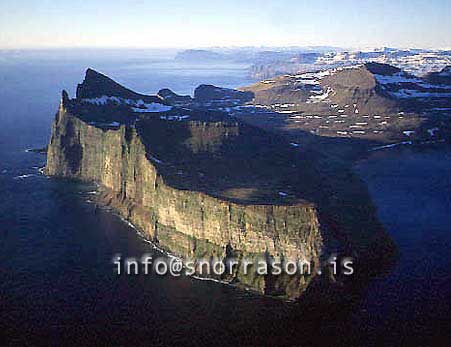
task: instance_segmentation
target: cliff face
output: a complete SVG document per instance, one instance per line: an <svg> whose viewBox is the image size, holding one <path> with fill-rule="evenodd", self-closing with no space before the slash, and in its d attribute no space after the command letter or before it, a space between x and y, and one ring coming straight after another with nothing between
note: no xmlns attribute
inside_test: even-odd
<svg viewBox="0 0 451 347"><path fill-rule="evenodd" d="M159 244L162 248L184 257L216 256L223 260L231 254L241 257L247 256L284 257L291 259L302 259L319 265L324 249L324 241L320 228L316 209L313 204L304 204L283 206L271 205L246 205L218 199L201 192L175 189L167 185L147 156L145 148L134 128L122 126L116 130L104 130L85 123L61 107L52 128L52 134L48 150L47 175L69 177L98 182L105 187L104 199L130 221L146 233L148 238ZM284 285L269 279L249 274L245 276L240 272L229 279L266 293L280 294L295 297L299 295L311 280L310 276L305 276L279 279Z"/></svg>
<svg viewBox="0 0 451 347"><path fill-rule="evenodd" d="M232 258L239 262L234 272L215 277L222 280L253 289L262 293L297 298L314 282L329 285L341 277L332 275L328 261L333 254L354 257L356 262L375 264L393 251L392 246L377 218L365 187L348 169L337 164L315 151L300 150L298 144L288 142L282 137L245 124L216 111L198 105L191 108L165 105L156 97L135 95L106 77L89 70L81 89L90 91L86 98L82 94L71 100L65 91L54 123L48 150L46 173L51 176L99 182L101 191L100 202L110 206L140 229L147 237L162 248L185 259L214 258L226 262ZM245 259L273 261L301 261L310 263L311 270L304 274L258 275L254 266L247 273L242 266Z"/></svg>

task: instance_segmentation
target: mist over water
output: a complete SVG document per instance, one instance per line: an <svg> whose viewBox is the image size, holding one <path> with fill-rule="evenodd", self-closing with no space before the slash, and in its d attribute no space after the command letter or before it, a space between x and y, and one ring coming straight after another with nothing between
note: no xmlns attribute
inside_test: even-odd
<svg viewBox="0 0 451 347"><path fill-rule="evenodd" d="M362 298L351 307L305 307L300 303L288 303L242 291L220 284L183 277L178 278L149 276L116 276L111 260L118 252L124 257L141 257L144 253L157 254L156 250L138 236L135 231L109 211L99 210L86 201L93 186L39 176L38 169L45 164L45 157L35 153L26 153L24 149L44 147L47 143L62 88L74 98L76 84L82 81L86 68L90 67L108 75L131 89L144 93L155 93L162 88L170 88L179 94L192 94L198 84L209 83L225 87L237 87L253 82L247 76L246 66L234 64L183 64L172 59L175 54L174 50L49 50L51 51L0 52L0 192L0 333L18 344L50 341L54 343L105 343L109 345L178 343L188 345L202 344L230 345L238 343L261 344L295 344L325 342L398 342L395 330L415 340L428 341L443 330L450 311L450 276L451 214L451 149L445 146L418 150L397 150L381 152L358 164L356 169L367 182L381 219L400 250L399 261L388 276L373 281Z"/></svg>

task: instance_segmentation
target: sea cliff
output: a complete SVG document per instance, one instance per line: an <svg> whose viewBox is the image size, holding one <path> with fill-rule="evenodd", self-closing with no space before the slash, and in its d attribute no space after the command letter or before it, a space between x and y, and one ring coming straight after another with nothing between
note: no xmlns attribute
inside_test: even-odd
<svg viewBox="0 0 451 347"><path fill-rule="evenodd" d="M258 191L257 198L246 192L258 189L242 188L210 191L188 179L189 184L179 184L170 174L175 162L170 152L179 144L168 145L167 156L172 162L162 162L165 151L151 145L164 129L189 131L202 145L193 147L190 141L183 141L183 152L177 159L191 155L200 163L218 160L218 148L228 141L234 141L253 129L234 122L202 122L191 120L169 124L168 119L185 119L180 116L139 116L132 122L114 122L107 126L87 119L98 111L82 106L80 98L71 100L64 92L52 129L45 172L48 176L71 178L99 183L101 194L99 202L110 206L144 233L147 238L163 249L183 258L214 257L225 261L232 257L240 261L249 257L260 257L266 259L289 259L309 262L316 269L323 269L322 277L316 272L295 275L263 276L239 270L222 276L218 279L267 294L293 298L299 298L312 282L333 283L341 277L324 267L331 256L341 252L346 256L355 257L357 262L366 257L380 259L387 250L392 250L391 243L376 218L374 209L363 186L352 183L330 188L336 178L324 182L315 169L309 174L300 175L292 182L286 177L282 180L291 190L277 194L278 198L268 199L268 191L272 191L272 187ZM290 175L300 170L310 172L311 167L299 168L290 163ZM272 181L279 173L271 168L267 175ZM269 136L256 132L250 140L257 141L257 135L265 139ZM229 191L239 191L238 197L227 195ZM347 187L352 187L352 194L343 194ZM266 154L252 164L260 163L266 159ZM267 166L258 167L263 177ZM228 173L222 173L217 179L223 179ZM299 155L288 148L290 155ZM202 164L207 173L209 164ZM345 176L351 182L355 182L353 177ZM277 146L277 154L284 156ZM249 158L259 157L251 153Z"/></svg>

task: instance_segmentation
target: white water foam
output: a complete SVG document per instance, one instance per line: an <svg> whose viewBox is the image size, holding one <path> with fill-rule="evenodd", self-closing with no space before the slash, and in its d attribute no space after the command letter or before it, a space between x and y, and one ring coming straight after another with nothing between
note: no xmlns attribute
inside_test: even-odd
<svg viewBox="0 0 451 347"><path fill-rule="evenodd" d="M14 179L23 179L36 176L38 175L34 174L22 174L24 175L15 176Z"/></svg>

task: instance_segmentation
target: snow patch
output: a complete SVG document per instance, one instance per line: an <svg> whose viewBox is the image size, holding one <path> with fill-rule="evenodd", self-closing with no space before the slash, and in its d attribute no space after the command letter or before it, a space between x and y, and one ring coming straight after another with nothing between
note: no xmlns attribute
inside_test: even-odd
<svg viewBox="0 0 451 347"><path fill-rule="evenodd" d="M164 112L168 111L172 109L172 106L169 106L158 103L152 103L148 104L144 104L140 105L142 107L132 107L133 112L144 113L163 112Z"/></svg>
<svg viewBox="0 0 451 347"><path fill-rule="evenodd" d="M149 155L149 158L153 161L160 164L160 163L164 163L162 161L153 156Z"/></svg>
<svg viewBox="0 0 451 347"><path fill-rule="evenodd" d="M397 143L380 146L374 147L371 149L370 150L370 151L374 151L382 149L388 149L396 147L402 145L412 145L412 141L405 141L403 142Z"/></svg>
<svg viewBox="0 0 451 347"><path fill-rule="evenodd" d="M81 99L81 103L88 103L96 105L105 105L109 104L120 105L124 105L131 106L133 111L142 113L153 112L163 112L171 110L173 106L170 106L159 103L154 102L150 103L146 103L141 99L136 100L123 98L114 96L110 96L102 95L104 96L93 98L87 98Z"/></svg>
<svg viewBox="0 0 451 347"><path fill-rule="evenodd" d="M173 121L181 121L190 117L189 115L181 115L183 116L177 115L169 115L167 116L160 116L161 121L162 120Z"/></svg>
<svg viewBox="0 0 451 347"><path fill-rule="evenodd" d="M436 128L432 128L427 130L429 134L431 137L435 136L435 132L439 131L439 128L435 127Z"/></svg>

